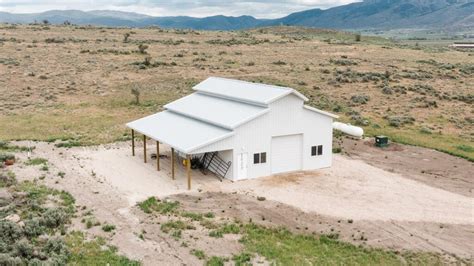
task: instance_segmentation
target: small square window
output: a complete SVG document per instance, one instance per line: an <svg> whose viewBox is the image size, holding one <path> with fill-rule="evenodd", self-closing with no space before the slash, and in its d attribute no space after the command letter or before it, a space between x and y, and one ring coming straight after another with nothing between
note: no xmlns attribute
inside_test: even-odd
<svg viewBox="0 0 474 266"><path fill-rule="evenodd" d="M318 145L317 155L322 155L323 153L323 146L322 145Z"/></svg>
<svg viewBox="0 0 474 266"><path fill-rule="evenodd" d="M260 162L262 163L266 163L266 152L262 152L261 154L260 152Z"/></svg>
<svg viewBox="0 0 474 266"><path fill-rule="evenodd" d="M260 154L259 153L255 153L254 156L254 164L259 164L260 162Z"/></svg>
<svg viewBox="0 0 474 266"><path fill-rule="evenodd" d="M318 156L323 154L323 145L318 145L316 146L312 146L311 149L311 156Z"/></svg>
<svg viewBox="0 0 474 266"><path fill-rule="evenodd" d="M311 156L315 156L317 153L317 146L312 146L311 149Z"/></svg>

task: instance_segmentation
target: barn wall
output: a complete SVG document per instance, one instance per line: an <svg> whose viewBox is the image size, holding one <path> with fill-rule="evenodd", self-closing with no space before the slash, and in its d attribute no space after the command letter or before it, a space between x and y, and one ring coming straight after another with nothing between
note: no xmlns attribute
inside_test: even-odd
<svg viewBox="0 0 474 266"><path fill-rule="evenodd" d="M248 152L248 178L253 178L263 176L271 175L271 136L277 136L299 134L303 134L303 147L302 166L303 170L317 169L331 166L332 156L332 118L303 108L304 101L291 93L290 95L276 101L269 106L270 110L269 112L237 128L235 132L234 136L217 142L196 151L197 152L228 150L233 150L233 158L237 158L238 154L242 152ZM253 164L253 153L267 152L267 162L263 164ZM311 146L323 145L323 156L311 156ZM232 173L237 173L237 163L232 160ZM236 179L232 176L228 175L232 179Z"/></svg>

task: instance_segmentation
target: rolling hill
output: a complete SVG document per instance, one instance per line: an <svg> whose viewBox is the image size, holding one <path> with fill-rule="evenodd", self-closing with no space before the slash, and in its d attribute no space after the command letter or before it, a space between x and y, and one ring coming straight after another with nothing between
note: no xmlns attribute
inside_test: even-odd
<svg viewBox="0 0 474 266"><path fill-rule="evenodd" d="M274 19L257 19L251 16L244 16L234 17L221 15L202 18L197 18L184 16L170 17L155 17L135 13L105 10L91 11L86 12L77 10L54 10L41 13L21 14L14 14L0 11L0 22L17 23L31 23L46 20L54 24L59 24L68 21L75 24L85 25L89 24L94 25L140 27L144 27L154 25L166 28L183 28L207 30L235 30L265 26L284 25L344 29L384 29L407 28L421 28L425 29L436 28L474 28L474 0L366 0L366 1L340 6L324 10L320 9L314 9L293 13L285 17Z"/></svg>

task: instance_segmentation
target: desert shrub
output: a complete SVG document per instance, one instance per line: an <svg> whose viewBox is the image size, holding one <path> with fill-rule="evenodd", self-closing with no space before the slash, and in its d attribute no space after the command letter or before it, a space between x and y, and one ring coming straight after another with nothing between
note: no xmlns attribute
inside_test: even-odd
<svg viewBox="0 0 474 266"><path fill-rule="evenodd" d="M469 75L474 74L474 64L468 64L464 65L460 66L460 67L459 71L467 75Z"/></svg>
<svg viewBox="0 0 474 266"><path fill-rule="evenodd" d="M203 219L203 215L199 213L188 212L184 212L183 214L182 212L182 216L188 218L189 218L194 221L201 221Z"/></svg>
<svg viewBox="0 0 474 266"><path fill-rule="evenodd" d="M413 117L409 116L390 116L385 118L388 120L389 126L395 127L399 127L408 124L412 124L415 120Z"/></svg>
<svg viewBox="0 0 474 266"><path fill-rule="evenodd" d="M86 228L89 229L93 227L94 225L93 221L90 219L89 218L86 222Z"/></svg>
<svg viewBox="0 0 474 266"><path fill-rule="evenodd" d="M439 68L443 69L450 70L454 69L456 67L452 64L448 63L444 64L439 65Z"/></svg>
<svg viewBox="0 0 474 266"><path fill-rule="evenodd" d="M48 227L52 228L56 228L64 224L69 221L69 216L67 212L62 208L52 208L46 210L43 216L43 224Z"/></svg>
<svg viewBox="0 0 474 266"><path fill-rule="evenodd" d="M321 71L320 69L321 73L325 74L329 74L332 72L328 69L321 69Z"/></svg>
<svg viewBox="0 0 474 266"><path fill-rule="evenodd" d="M457 149L462 151L471 153L474 152L474 147L472 146L466 145L462 144L464 145L459 145L456 147Z"/></svg>
<svg viewBox="0 0 474 266"><path fill-rule="evenodd" d="M433 59L430 59L426 60L418 60L415 62L419 63L432 65L436 65L435 66L439 64L438 62Z"/></svg>
<svg viewBox="0 0 474 266"><path fill-rule="evenodd" d="M344 70L339 69L334 73L335 77L335 79L330 83L347 83L364 82L385 80L387 78L386 77L385 73L371 72L360 72L354 71L349 68L347 68Z"/></svg>
<svg viewBox="0 0 474 266"><path fill-rule="evenodd" d="M237 265L246 265L251 261L252 257L252 255L250 253L244 252L243 253L237 254L232 257L232 259L235 263Z"/></svg>
<svg viewBox="0 0 474 266"><path fill-rule="evenodd" d="M15 158L16 157L12 154L8 153L0 153L0 163L4 162L8 160L14 160Z"/></svg>
<svg viewBox="0 0 474 266"><path fill-rule="evenodd" d="M269 42L269 40L260 40L253 37L249 38L243 38L239 39L233 38L225 40L226 39L214 39L206 41L206 43L214 45L224 45L228 46L239 45L255 45L263 43Z"/></svg>
<svg viewBox="0 0 474 266"><path fill-rule="evenodd" d="M0 265L7 265L9 266L22 265L24 264L20 257L15 257L11 256L8 254L1 254L0 252Z"/></svg>
<svg viewBox="0 0 474 266"><path fill-rule="evenodd" d="M418 93L422 95L436 95L437 91L430 85L426 84L415 84L415 85L408 87L407 90L410 91Z"/></svg>
<svg viewBox="0 0 474 266"><path fill-rule="evenodd" d="M110 232L114 230L115 230L116 226L115 228L115 225L106 224L102 226L102 230L106 232Z"/></svg>
<svg viewBox="0 0 474 266"><path fill-rule="evenodd" d="M384 86L382 89L382 93L385 94L389 95L392 94L393 94L393 92L392 88L388 86Z"/></svg>
<svg viewBox="0 0 474 266"><path fill-rule="evenodd" d="M218 238L223 237L224 234L236 234L240 233L240 228L237 224L231 223L233 224L228 224L226 223L216 230L214 230L209 233L209 236Z"/></svg>
<svg viewBox="0 0 474 266"><path fill-rule="evenodd" d="M459 94L451 97L452 100L457 100L465 103L470 104L474 103L474 94L469 94L465 95L461 94Z"/></svg>
<svg viewBox="0 0 474 266"><path fill-rule="evenodd" d="M137 86L135 86L131 88L131 94L133 95L135 99L134 103L135 105L139 105L140 103L140 88Z"/></svg>
<svg viewBox="0 0 474 266"><path fill-rule="evenodd" d="M160 228L163 232L168 233L173 229L176 230L192 230L196 228L192 225L184 222L180 220L176 220L178 221L169 221L161 225Z"/></svg>
<svg viewBox="0 0 474 266"><path fill-rule="evenodd" d="M238 234L240 232L240 228L237 224L231 223L233 224L224 224L221 230L224 234Z"/></svg>
<svg viewBox="0 0 474 266"><path fill-rule="evenodd" d="M16 178L14 173L10 171L6 172L0 172L0 187L9 187L17 183Z"/></svg>
<svg viewBox="0 0 474 266"><path fill-rule="evenodd" d="M202 220L201 222L200 220L200 225L204 227L204 228L211 229L216 229L218 228L218 224L215 223L209 220Z"/></svg>
<svg viewBox="0 0 474 266"><path fill-rule="evenodd" d="M184 40L177 40L169 39L167 40L159 40L158 42L163 44L166 45L179 45L185 42Z"/></svg>
<svg viewBox="0 0 474 266"><path fill-rule="evenodd" d="M215 216L216 215L212 212L208 212L204 214L204 217L209 218L214 218Z"/></svg>
<svg viewBox="0 0 474 266"><path fill-rule="evenodd" d="M352 97L351 95L351 100L353 103L360 104L366 104L370 99L371 98L367 95L353 95Z"/></svg>
<svg viewBox="0 0 474 266"><path fill-rule="evenodd" d="M195 256L200 260L202 260L206 258L206 256L204 252L205 251L193 249L191 252L191 254Z"/></svg>
<svg viewBox="0 0 474 266"><path fill-rule="evenodd" d="M225 262L225 259L221 257L213 256L206 262L206 266L224 266Z"/></svg>
<svg viewBox="0 0 474 266"><path fill-rule="evenodd" d="M152 57L151 56L147 56L144 58L143 65L148 66L151 64Z"/></svg>
<svg viewBox="0 0 474 266"><path fill-rule="evenodd" d="M403 70L402 73L401 73L396 76L409 79L421 80L430 79L434 78L432 74L425 71L417 71Z"/></svg>
<svg viewBox="0 0 474 266"><path fill-rule="evenodd" d="M5 151L11 152L15 152L20 151L20 152L25 151L30 151L36 148L34 147L29 147L23 146L13 145L9 143L4 141L0 141L0 150Z"/></svg>
<svg viewBox="0 0 474 266"><path fill-rule="evenodd" d="M148 50L149 46L145 44L139 44L138 47L139 53L144 54L148 53L146 51L147 48Z"/></svg>
<svg viewBox="0 0 474 266"><path fill-rule="evenodd" d="M17 242L16 242L13 247L13 254L17 256L29 259L30 258L33 256L34 249L32 245L26 240L21 240Z"/></svg>
<svg viewBox="0 0 474 266"><path fill-rule="evenodd" d="M88 50L81 50L81 53L88 53L92 54L101 53L107 54L122 55L128 55L132 53L129 51L123 51L115 49L99 49L96 51L91 51L87 49Z"/></svg>
<svg viewBox="0 0 474 266"><path fill-rule="evenodd" d="M41 220L38 218L33 218L25 221L24 232L26 236L31 237L35 237L41 235L45 230L45 226L44 228L41 224Z"/></svg>
<svg viewBox="0 0 474 266"><path fill-rule="evenodd" d="M170 213L175 211L179 206L179 202L177 201L162 201L154 197L151 197L146 200L142 202L141 202L137 205L146 213L151 213L154 211L156 211L162 214Z"/></svg>
<svg viewBox="0 0 474 266"><path fill-rule="evenodd" d="M433 107L437 108L438 107L437 102L438 101L433 100L429 100L425 98L424 100L423 98L424 105L421 107L430 108L428 107Z"/></svg>
<svg viewBox="0 0 474 266"><path fill-rule="evenodd" d="M422 127L420 130L420 133L425 134L432 134L432 130L431 129L426 127Z"/></svg>
<svg viewBox="0 0 474 266"><path fill-rule="evenodd" d="M48 239L44 247L43 246L43 251L49 254L53 254L52 253L59 255L65 255L69 253L68 250L67 246L63 240L61 238L57 237L53 237Z"/></svg>
<svg viewBox="0 0 474 266"><path fill-rule="evenodd" d="M61 142L55 144L55 147L62 148L69 148L74 147L81 146L81 145L80 141L71 139L72 140L69 140Z"/></svg>
<svg viewBox="0 0 474 266"><path fill-rule="evenodd" d="M47 159L36 157L38 158L32 158L25 162L26 165L38 165L45 164L49 161Z"/></svg>
<svg viewBox="0 0 474 266"><path fill-rule="evenodd" d="M4 149L8 147L9 143L8 145L8 142L0 140L0 149Z"/></svg>
<svg viewBox="0 0 474 266"><path fill-rule="evenodd" d="M65 43L65 39L63 37L62 39L58 38L48 38L44 40L46 41L44 42L49 43Z"/></svg>
<svg viewBox="0 0 474 266"><path fill-rule="evenodd" d="M129 36L130 38L130 33L128 32L124 34L123 42L125 43L128 42Z"/></svg>
<svg viewBox="0 0 474 266"><path fill-rule="evenodd" d="M11 244L15 242L20 239L23 233L23 232L22 228L15 223L12 222L7 220L0 220L0 241L7 244Z"/></svg>
<svg viewBox="0 0 474 266"><path fill-rule="evenodd" d="M48 165L47 164L43 164L40 169L40 170L44 171L48 171L49 169Z"/></svg>
<svg viewBox="0 0 474 266"><path fill-rule="evenodd" d="M286 62L279 60L274 62L273 63L273 64L278 65L286 65Z"/></svg>
<svg viewBox="0 0 474 266"><path fill-rule="evenodd" d="M209 234L210 237L218 238L222 238L223 237L223 233L219 230L212 230L214 231L210 231Z"/></svg>
<svg viewBox="0 0 474 266"><path fill-rule="evenodd" d="M354 65L358 65L358 63L356 61L348 59L330 59L330 63L337 65L346 66Z"/></svg>

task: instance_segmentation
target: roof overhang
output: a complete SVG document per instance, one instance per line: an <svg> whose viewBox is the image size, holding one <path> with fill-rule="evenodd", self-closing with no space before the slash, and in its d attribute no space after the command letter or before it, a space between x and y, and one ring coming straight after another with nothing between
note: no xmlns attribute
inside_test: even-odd
<svg viewBox="0 0 474 266"><path fill-rule="evenodd" d="M310 106L304 105L303 107L306 109L320 114L331 117L331 118L338 119L339 117L340 116L321 110Z"/></svg>
<svg viewBox="0 0 474 266"><path fill-rule="evenodd" d="M233 131L226 129L168 111L164 111L127 123L126 126L157 141L164 143L185 154L192 154L193 151L223 139L227 138L233 135Z"/></svg>

